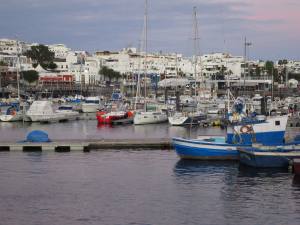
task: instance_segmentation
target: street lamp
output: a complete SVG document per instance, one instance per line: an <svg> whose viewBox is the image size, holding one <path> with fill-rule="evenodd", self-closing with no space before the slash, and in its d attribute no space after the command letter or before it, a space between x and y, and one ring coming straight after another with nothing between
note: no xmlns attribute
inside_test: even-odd
<svg viewBox="0 0 300 225"><path fill-rule="evenodd" d="M245 36L244 43L244 88L243 86L244 91L244 95L245 95L246 87L245 88L246 73L246 69L247 53L247 47L251 46L252 44L251 42L247 42L247 40ZM249 69L247 65L248 72L249 74Z"/></svg>

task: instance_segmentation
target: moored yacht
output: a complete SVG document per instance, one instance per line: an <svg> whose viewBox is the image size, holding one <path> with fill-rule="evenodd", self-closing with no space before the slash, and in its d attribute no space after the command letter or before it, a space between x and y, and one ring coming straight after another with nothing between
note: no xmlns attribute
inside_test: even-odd
<svg viewBox="0 0 300 225"><path fill-rule="evenodd" d="M52 104L50 101L44 100L42 101L34 101L30 107L26 114L31 120L33 122L56 122L67 119L66 118L66 114L53 111Z"/></svg>
<svg viewBox="0 0 300 225"><path fill-rule="evenodd" d="M82 112L87 113L92 113L96 112L101 109L101 101L99 97L97 96L93 96L95 97L87 97L84 102L81 106L82 106Z"/></svg>
<svg viewBox="0 0 300 225"><path fill-rule="evenodd" d="M168 120L167 114L162 111L143 111L141 112L136 112L133 121L135 125L151 124L167 122Z"/></svg>
<svg viewBox="0 0 300 225"><path fill-rule="evenodd" d="M207 117L204 113L200 112L177 112L172 116L168 117L168 119L169 123L173 126L180 126L198 124L201 120L205 120Z"/></svg>
<svg viewBox="0 0 300 225"><path fill-rule="evenodd" d="M25 113L27 106L28 105L22 104L20 106L19 102L18 104L14 104L8 108L7 109L5 113L5 114L0 115L0 121L5 122L10 122L23 121L21 120L27 121L25 114Z"/></svg>
<svg viewBox="0 0 300 225"><path fill-rule="evenodd" d="M59 106L57 110L54 111L57 113L59 113L64 115L65 117L64 121L65 120L75 120L79 118L79 112L73 110L73 107L70 105L63 105Z"/></svg>

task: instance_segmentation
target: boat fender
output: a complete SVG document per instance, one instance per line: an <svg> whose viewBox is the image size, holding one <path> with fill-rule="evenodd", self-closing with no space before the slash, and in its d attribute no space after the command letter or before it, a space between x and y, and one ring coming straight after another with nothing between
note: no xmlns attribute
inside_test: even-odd
<svg viewBox="0 0 300 225"><path fill-rule="evenodd" d="M234 113L233 116L233 121L238 121L239 119L239 115L236 113Z"/></svg>
<svg viewBox="0 0 300 225"><path fill-rule="evenodd" d="M241 133L250 133L252 129L251 130L251 126L247 125L245 125L241 127L240 130Z"/></svg>
<svg viewBox="0 0 300 225"><path fill-rule="evenodd" d="M233 130L234 134L232 140L233 143L236 144L241 144L243 141L241 136L234 128Z"/></svg>

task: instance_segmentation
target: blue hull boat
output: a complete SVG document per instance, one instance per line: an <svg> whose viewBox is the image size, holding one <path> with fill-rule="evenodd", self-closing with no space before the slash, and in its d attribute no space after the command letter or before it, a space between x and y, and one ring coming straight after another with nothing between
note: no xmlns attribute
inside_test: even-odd
<svg viewBox="0 0 300 225"><path fill-rule="evenodd" d="M227 133L226 137L201 136L197 139L188 139L176 137L172 139L175 150L179 157L183 159L191 159L214 160L238 160L239 157L238 148L247 147L251 147L253 143L260 143L266 145L282 145L284 142L284 136L288 117L286 116L276 116L267 118L263 120L261 119L255 119L238 122L227 128Z"/></svg>
<svg viewBox="0 0 300 225"><path fill-rule="evenodd" d="M293 159L300 158L300 141L291 143L279 146L268 146L264 145L256 144L250 147L238 147L240 162L243 164L254 167L283 167L287 168Z"/></svg>
<svg viewBox="0 0 300 225"><path fill-rule="evenodd" d="M224 137L202 137L201 139L197 139L191 140L180 138L173 138L173 145L178 156L183 159L187 159L218 160L238 160L238 153L237 148L240 147L248 146L250 145L227 144Z"/></svg>

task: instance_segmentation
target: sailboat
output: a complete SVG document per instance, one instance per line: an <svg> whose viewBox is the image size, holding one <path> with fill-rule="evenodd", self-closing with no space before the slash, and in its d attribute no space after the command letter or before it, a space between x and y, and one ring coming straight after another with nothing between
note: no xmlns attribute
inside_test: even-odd
<svg viewBox="0 0 300 225"><path fill-rule="evenodd" d="M202 112L194 109L193 112L177 112L168 118L169 123L174 126L194 125L195 125L199 124L201 120L205 120L207 117L205 116L207 115ZM194 68L195 86L194 84L195 92L194 97L196 97L196 92L197 64L197 54L196 43L198 38L197 19L196 10L194 6L194 36L195 34L194 41L194 52L195 50L194 59ZM177 68L176 71L177 73Z"/></svg>
<svg viewBox="0 0 300 225"><path fill-rule="evenodd" d="M0 121L5 122L9 122L22 121L23 119L23 114L22 109L21 109L19 104L18 104L10 106L6 111L5 114L0 115Z"/></svg>
<svg viewBox="0 0 300 225"><path fill-rule="evenodd" d="M17 90L18 100L18 104L13 105L8 108L5 114L1 115L0 116L0 121L5 122L11 122L20 121L24 120L25 114L25 108L26 106L24 102L21 102L20 93L20 58L19 47L19 43L17 40L17 60L16 64L17 80Z"/></svg>
<svg viewBox="0 0 300 225"><path fill-rule="evenodd" d="M151 124L158 123L167 122L168 118L166 114L160 110L157 109L157 106L155 111L147 111L146 92L146 87L147 67L147 25L148 21L147 8L147 0L145 0L145 5L144 26L144 34L143 32L145 49L144 64L144 101L144 111L136 112L133 121L135 125ZM138 81L138 85L140 85L140 81ZM138 90L137 93L138 95Z"/></svg>

